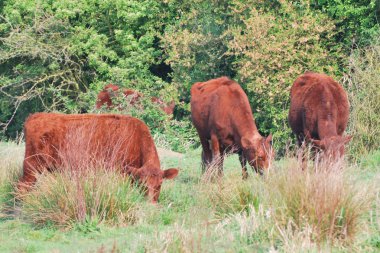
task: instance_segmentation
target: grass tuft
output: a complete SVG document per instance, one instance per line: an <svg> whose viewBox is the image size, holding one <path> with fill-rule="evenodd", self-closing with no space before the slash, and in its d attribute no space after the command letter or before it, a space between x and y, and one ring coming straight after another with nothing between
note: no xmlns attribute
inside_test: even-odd
<svg viewBox="0 0 380 253"><path fill-rule="evenodd" d="M297 234L307 232L312 242L327 242L331 244L352 242L355 237L358 233L363 223L363 216L369 212L373 195L370 187L364 187L356 182L344 171L349 168L343 168L341 162L335 163L316 163L313 168L302 171L291 163L287 166L277 170L271 176L266 178L266 191L270 193L267 201L269 206L273 207L273 215L279 231L283 234L287 231L292 231Z"/></svg>
<svg viewBox="0 0 380 253"><path fill-rule="evenodd" d="M96 227L97 224L104 223L115 225L133 224L137 220L138 203L142 201L144 197L140 190L127 179L117 172L103 169L95 169L76 172L68 170L60 172L49 173L45 173L39 176L36 186L22 198L22 208L23 216L35 224L40 225L52 224L57 226L70 227L76 226L82 231L93 230L91 227Z"/></svg>
<svg viewBox="0 0 380 253"><path fill-rule="evenodd" d="M14 195L16 183L21 173L21 164L23 159L22 152L20 152L23 148L13 143L0 143L0 200L0 219L5 218L9 218L13 215L15 206L15 200Z"/></svg>

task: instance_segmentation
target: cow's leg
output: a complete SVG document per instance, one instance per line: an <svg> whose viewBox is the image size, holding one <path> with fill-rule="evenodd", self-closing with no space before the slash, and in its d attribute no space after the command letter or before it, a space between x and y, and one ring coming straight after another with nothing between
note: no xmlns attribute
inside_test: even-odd
<svg viewBox="0 0 380 253"><path fill-rule="evenodd" d="M218 175L219 177L223 176L223 169L224 159L225 155L221 152L220 153L221 155L219 157L219 167L220 169L218 171Z"/></svg>
<svg viewBox="0 0 380 253"><path fill-rule="evenodd" d="M212 162L214 166L218 169L218 174L221 175L223 170L223 169L221 166L221 160L222 162L221 156L219 140L215 134L212 134L211 137L211 144L212 158Z"/></svg>
<svg viewBox="0 0 380 253"><path fill-rule="evenodd" d="M202 138L202 136L200 139L202 147L202 173L204 173L209 166L211 162L212 158L212 153L209 144L208 140L206 138Z"/></svg>
<svg viewBox="0 0 380 253"><path fill-rule="evenodd" d="M23 164L23 175L19 180L17 187L17 188L20 193L24 193L28 191L36 181L36 173L40 173L37 170L40 164L36 158L25 158Z"/></svg>
<svg viewBox="0 0 380 253"><path fill-rule="evenodd" d="M307 169L308 157L308 149L307 140L306 140L304 135L300 134L301 135L297 135L297 139L298 145L300 149L298 153L298 157L297 160L300 161L301 159L301 169L303 170ZM305 135L308 136L310 135Z"/></svg>
<svg viewBox="0 0 380 253"><path fill-rule="evenodd" d="M242 169L242 177L243 179L247 179L248 177L247 164L247 160L244 155L243 152L239 152L239 159Z"/></svg>

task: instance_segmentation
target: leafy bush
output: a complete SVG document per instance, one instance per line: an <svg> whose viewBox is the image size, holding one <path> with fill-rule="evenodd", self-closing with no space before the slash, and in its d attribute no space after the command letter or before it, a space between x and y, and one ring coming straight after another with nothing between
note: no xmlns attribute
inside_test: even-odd
<svg viewBox="0 0 380 253"><path fill-rule="evenodd" d="M310 1L312 8L321 10L329 15L333 20L334 18L338 31L337 36L335 36L336 40L344 42L347 50L351 47L352 43L361 45L361 46L370 44L373 37L379 35L380 28L378 20L380 13L380 2L375 0L358 0L352 1L330 0L313 0Z"/></svg>
<svg viewBox="0 0 380 253"><path fill-rule="evenodd" d="M162 45L167 56L166 61L172 67L172 84L179 89L181 95L186 102L189 102L190 88L193 83L206 80L224 75L233 76L231 61L231 57L225 54L227 50L227 38L223 35L231 23L230 16L231 18L229 2L225 0L219 1L211 1L198 0L191 2L173 1L177 6L176 12L178 20L166 28L162 40Z"/></svg>
<svg viewBox="0 0 380 253"><path fill-rule="evenodd" d="M101 90L106 83L111 82L144 91L147 95L153 92L165 94L164 98L177 96L165 80L168 75L162 69L161 49L157 45L156 36L162 27L161 22L165 16L164 3L155 0L137 1L76 1L55 1L41 3L33 0L5 1L0 22L0 90L0 119L2 130L7 130L4 135L14 137L17 132L21 132L22 123L30 112L57 110L64 112L86 112L95 106L95 92Z"/></svg>

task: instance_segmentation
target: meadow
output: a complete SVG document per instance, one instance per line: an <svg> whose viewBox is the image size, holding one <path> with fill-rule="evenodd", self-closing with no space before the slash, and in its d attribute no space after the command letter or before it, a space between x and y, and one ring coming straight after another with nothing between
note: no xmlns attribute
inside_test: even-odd
<svg viewBox="0 0 380 253"><path fill-rule="evenodd" d="M269 1L255 0L184 1L174 0L111 0L71 1L3 0L0 4L0 252L380 252L380 246L380 88L380 2L375 0L340 1L282 0ZM141 107L130 108L122 96L119 107L113 113L128 114L143 120L150 130L160 151L162 168L177 167L181 170L177 179L164 181L158 206L149 203L138 187L115 171L99 167L82 168L80 172L63 167L60 172L41 174L34 189L26 195L15 194L15 186L21 173L24 153L23 128L26 117L34 112L87 113L110 113L110 110L95 110L98 93L110 83L142 93ZM201 174L199 138L190 118L190 89L193 84L226 75L239 83L247 95L259 132L267 137L272 132L277 158L263 178L249 170L249 178L242 181L240 165L235 154L226 159L223 179L210 182ZM350 120L345 134L354 136L347 148L347 159L336 164L309 163L309 169L302 172L299 167L300 161L288 124L289 92L292 84L299 75L309 70L326 74L340 82L347 92L350 104ZM174 101L176 106L172 116L167 115L150 101L149 97L156 97L166 102Z"/></svg>
<svg viewBox="0 0 380 253"><path fill-rule="evenodd" d="M290 153L273 164L269 172L262 178L251 171L247 181L241 180L241 170L237 157L233 154L226 159L224 178L211 183L202 178L200 166L200 149L188 150L184 155L159 149L163 168L180 167L180 174L176 179L164 181L158 206L150 204L139 192L116 173L105 172L83 175L84 181L96 178L96 189L72 178L65 181L63 174L49 173L40 176L35 189L21 200L14 201L13 186L21 172L24 149L23 144L0 143L0 252L327 252L378 252L380 248L380 152L375 152L355 162L347 162L339 165L310 165L310 170L301 173L295 154ZM71 215L72 210L81 210L78 192L89 195L83 198L95 199L102 194L102 188L107 198L118 211L99 208L99 203L86 201L87 211L84 215ZM88 186L82 191L69 192L79 183ZM70 207L61 203L74 203Z"/></svg>

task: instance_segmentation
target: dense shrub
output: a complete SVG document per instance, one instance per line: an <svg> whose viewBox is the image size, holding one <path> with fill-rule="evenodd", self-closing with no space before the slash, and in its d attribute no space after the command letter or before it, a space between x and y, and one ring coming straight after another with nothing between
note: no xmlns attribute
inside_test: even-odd
<svg viewBox="0 0 380 253"><path fill-rule="evenodd" d="M193 83L218 77L222 75L233 76L232 63L231 57L226 55L228 38L226 38L225 33L229 26L233 24L231 13L229 6L229 1L212 1L197 0L181 4L181 1L176 1L178 14L178 20L166 28L162 40L163 47L167 56L166 61L172 67L172 84L179 89L183 99L188 102L190 97L189 95L190 88Z"/></svg>
<svg viewBox="0 0 380 253"><path fill-rule="evenodd" d="M96 94L106 83L113 82L123 87L137 88L147 94L162 95L164 99L177 97L166 81L167 73L159 68L162 62L161 51L157 44L157 34L160 30L165 4L160 1L151 0L143 1L76 1L51 1L18 0L7 1L1 11L0 37L0 120L7 136L14 136L17 131L21 131L22 123L29 112L56 110L67 112L84 112L94 107Z"/></svg>
<svg viewBox="0 0 380 253"><path fill-rule="evenodd" d="M310 3L312 8L321 10L329 15L335 21L338 31L335 37L336 41L343 42L345 45L345 50L351 49L352 43L361 45L361 46L370 44L373 37L379 35L380 28L378 20L380 13L380 2L376 0L358 0L352 1L330 0L312 0Z"/></svg>

